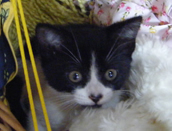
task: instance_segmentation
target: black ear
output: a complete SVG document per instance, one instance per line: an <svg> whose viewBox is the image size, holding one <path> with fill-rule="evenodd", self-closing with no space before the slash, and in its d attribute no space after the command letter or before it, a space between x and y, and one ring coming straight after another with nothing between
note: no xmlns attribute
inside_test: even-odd
<svg viewBox="0 0 172 131"><path fill-rule="evenodd" d="M117 54L117 52L121 54L131 58L131 56L135 48L135 40L139 29L142 21L142 17L138 16L140 17L135 17L122 22L116 23L106 28L106 31L110 45L112 47L112 51L111 52L115 51Z"/></svg>
<svg viewBox="0 0 172 131"><path fill-rule="evenodd" d="M136 17L126 20L122 22L116 23L108 27L107 26L107 31L110 36L113 37L119 37L123 39L135 39L137 34L140 27L141 21L142 23L142 18L143 17L139 16L137 17Z"/></svg>
<svg viewBox="0 0 172 131"><path fill-rule="evenodd" d="M56 26L48 24L38 24L36 28L36 33L35 38L37 43L38 53L41 57L42 60L47 62L53 60L54 57L56 57L57 53L58 52L62 50L62 46L66 40L68 36L69 36L67 32L64 28L65 27L60 26Z"/></svg>
<svg viewBox="0 0 172 131"><path fill-rule="evenodd" d="M59 29L52 25L46 24L38 24L36 28L36 36L37 40L41 47L47 47L52 46L58 48L59 48L61 43L62 43L62 38L59 32L60 29Z"/></svg>

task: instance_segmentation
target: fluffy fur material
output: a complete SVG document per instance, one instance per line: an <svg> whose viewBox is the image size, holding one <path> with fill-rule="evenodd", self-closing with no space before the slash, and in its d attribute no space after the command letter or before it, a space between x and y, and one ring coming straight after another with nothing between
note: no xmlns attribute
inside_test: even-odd
<svg viewBox="0 0 172 131"><path fill-rule="evenodd" d="M143 35L142 36L138 36L137 41L135 52L133 54L133 61L131 65L131 70L129 79L126 85L131 89L131 93L134 97L127 101L119 103L115 108L104 109L94 110L84 110L78 118L74 120L73 124L70 129L70 131L87 131L88 129L91 131L152 131L172 131L172 110L171 112L172 106L171 102L172 98L172 67L171 69L172 63L172 49L167 47L164 42L155 37Z"/></svg>

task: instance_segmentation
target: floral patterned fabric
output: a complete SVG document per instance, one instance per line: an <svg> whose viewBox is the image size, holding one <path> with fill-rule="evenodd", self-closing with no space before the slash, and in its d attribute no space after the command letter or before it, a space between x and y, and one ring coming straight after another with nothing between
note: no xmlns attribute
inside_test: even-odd
<svg viewBox="0 0 172 131"><path fill-rule="evenodd" d="M143 22L140 29L139 33L149 33L157 36L161 38L162 39L168 41L166 42L171 48L172 46L172 0L95 0L94 3L93 7L94 11L94 22L97 24L106 26L111 24L115 22L122 21L129 18L136 16L143 16Z"/></svg>

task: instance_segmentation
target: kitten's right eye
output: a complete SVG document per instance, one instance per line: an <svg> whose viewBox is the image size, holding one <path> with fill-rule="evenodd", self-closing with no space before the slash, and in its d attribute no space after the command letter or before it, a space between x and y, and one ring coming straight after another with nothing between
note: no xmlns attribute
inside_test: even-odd
<svg viewBox="0 0 172 131"><path fill-rule="evenodd" d="M76 71L72 71L69 75L69 78L71 81L76 83L81 81L82 80L82 76L80 72Z"/></svg>

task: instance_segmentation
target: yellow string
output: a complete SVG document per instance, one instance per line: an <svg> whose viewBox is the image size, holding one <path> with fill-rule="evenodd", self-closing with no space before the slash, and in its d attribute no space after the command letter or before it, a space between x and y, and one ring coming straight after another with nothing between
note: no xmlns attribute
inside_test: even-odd
<svg viewBox="0 0 172 131"><path fill-rule="evenodd" d="M33 120L33 123L35 131L38 131L38 127L36 114L33 100L32 93L31 89L29 76L28 73L26 61L24 49L22 39L20 27L19 19L17 11L17 7L16 2L15 0L11 0L11 1L13 5L14 10L14 14L16 26L17 34L19 43L19 47L21 54L22 61L24 73L25 75L26 86L27 88L28 96L30 104L31 111Z"/></svg>
<svg viewBox="0 0 172 131"><path fill-rule="evenodd" d="M21 17L21 19L23 27L26 40L26 42L28 49L30 57L31 62L33 69L33 71L37 87L38 91L38 92L40 99L41 104L44 116L47 128L47 131L51 131L51 128L47 112L45 103L44 98L41 87L39 78L36 65L35 62L35 61L32 49L31 44L29 37L28 31L27 28L24 14L22 5L21 0L18 0L18 5Z"/></svg>
<svg viewBox="0 0 172 131"><path fill-rule="evenodd" d="M28 94L31 110L33 121L35 131L38 131L38 128L36 114L35 110L34 105L32 94L31 88L30 85L30 81L28 73L26 60L25 55L22 39L20 27L19 19L17 11L17 4L18 1L18 6L21 17L21 19L23 27L26 40L26 42L28 49L30 57L31 62L33 69L35 79L38 90L38 92L40 99L41 104L44 116L47 127L47 131L51 131L51 128L47 112L43 95L41 88L40 81L39 79L37 70L34 57L33 54L31 45L27 28L25 18L23 11L23 9L22 5L21 0L15 0L11 0L13 4L15 16L15 20L17 32L18 36L19 46L21 54L21 55L23 66L25 77L26 83ZM79 4L81 5L81 1L79 0ZM70 4L72 2L69 0ZM83 7L82 10L83 11L84 11ZM73 9L75 9L74 7Z"/></svg>

